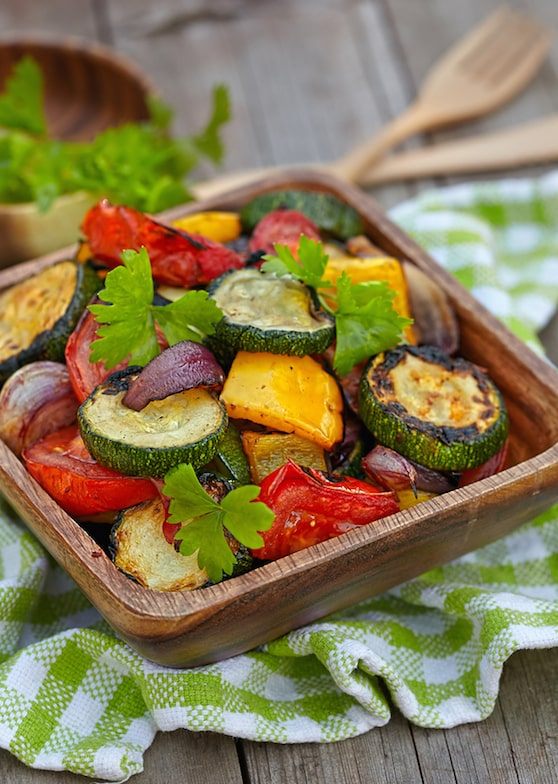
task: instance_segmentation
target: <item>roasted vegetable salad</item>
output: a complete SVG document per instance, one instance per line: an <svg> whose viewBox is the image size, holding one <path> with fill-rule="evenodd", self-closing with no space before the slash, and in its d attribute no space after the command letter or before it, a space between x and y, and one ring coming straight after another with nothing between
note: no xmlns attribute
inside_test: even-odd
<svg viewBox="0 0 558 784"><path fill-rule="evenodd" d="M75 259L63 261L0 293L0 435L44 488L80 524L111 527L106 547L117 568L145 587L157 590L192 590L231 577L501 470L505 466L509 425L504 399L484 370L458 356L458 323L442 290L405 260L388 257L365 236L358 213L332 196L308 191L280 190L252 200L239 212L198 212L168 226L130 208L102 201L88 212L82 227L84 238Z"/></svg>

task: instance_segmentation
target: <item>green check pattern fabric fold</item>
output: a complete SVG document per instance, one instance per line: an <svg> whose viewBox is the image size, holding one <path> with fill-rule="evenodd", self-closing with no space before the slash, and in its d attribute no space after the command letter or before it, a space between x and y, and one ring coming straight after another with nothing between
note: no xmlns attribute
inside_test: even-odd
<svg viewBox="0 0 558 784"><path fill-rule="evenodd" d="M183 728L280 743L336 741L361 734L388 722L395 708L417 725L438 728L483 720L494 708L503 666L514 650L558 646L558 504L508 537L361 604L281 637L254 651L215 664L188 670L172 670L144 660L117 637L4 503L0 510L0 745L28 765L49 770L68 770L102 781L125 781L142 770L144 753L157 732ZM537 351L541 350L536 334L554 314L558 297L558 174L543 177L469 184L428 192L392 211L392 218Z"/></svg>

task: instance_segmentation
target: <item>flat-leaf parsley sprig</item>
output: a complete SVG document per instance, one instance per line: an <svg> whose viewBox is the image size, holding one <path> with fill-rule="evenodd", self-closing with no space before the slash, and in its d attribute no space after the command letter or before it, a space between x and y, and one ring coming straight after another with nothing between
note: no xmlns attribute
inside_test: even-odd
<svg viewBox="0 0 558 784"><path fill-rule="evenodd" d="M302 235L298 248L298 261L288 246L278 244L274 245L276 256L267 255L261 268L263 272L275 274L280 277L290 276L301 281L315 290L322 308L336 319L336 344L333 366L340 376L345 376L360 361L396 345L401 341L403 330L411 323L410 319L400 316L393 308L394 292L385 281L371 281L354 284L344 271L335 283L336 294L332 293L335 285L324 278L328 257L324 250L322 243Z"/></svg>
<svg viewBox="0 0 558 784"><path fill-rule="evenodd" d="M215 85L211 95L210 116L205 126L193 136L174 136L171 127L173 112L170 106L154 95L145 96L150 118L141 122L130 122L101 131L92 141L66 141L50 137L46 120L44 78L38 63L31 56L24 56L15 66L0 95L0 201L4 203L35 202L41 211L48 211L57 197L83 190L142 211L153 213L193 199L186 180L205 158L218 165L224 157L224 146L220 132L231 116L229 93L225 85Z"/></svg>
<svg viewBox="0 0 558 784"><path fill-rule="evenodd" d="M260 533L270 528L274 519L274 513L265 503L256 500L261 488L255 485L244 485L231 490L219 504L202 487L191 464L180 464L165 474L162 492L170 498L168 522L172 524L184 523L175 535L175 539L180 540L180 552L184 555L191 555L197 551L198 566L206 570L211 582L219 582L224 574L231 575L237 561L228 543L225 531L229 532L240 544L256 549L262 546L263 539Z"/></svg>
<svg viewBox="0 0 558 784"><path fill-rule="evenodd" d="M97 338L91 345L90 361L104 361L106 369L111 369L127 358L131 363L143 366L161 352L157 336L157 324L171 346L185 339L202 342L204 337L214 333L216 324L222 317L222 311L204 290L190 290L180 298L165 305L153 305L154 289L150 260L146 250L143 246L140 251L126 250L122 253L123 264L112 269L106 276L104 289L99 292L99 299L108 304L90 304L88 308L100 325L97 330Z"/></svg>

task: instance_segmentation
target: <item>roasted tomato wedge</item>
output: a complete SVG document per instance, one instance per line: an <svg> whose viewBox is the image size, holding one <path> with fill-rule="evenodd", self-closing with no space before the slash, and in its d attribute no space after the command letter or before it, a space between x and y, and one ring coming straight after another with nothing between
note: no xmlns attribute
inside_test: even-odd
<svg viewBox="0 0 558 784"><path fill-rule="evenodd" d="M351 529L399 511L399 505L394 493L383 491L366 482L347 476L336 476L320 470L302 467L290 460L265 478L261 484L258 499L268 505L275 514L275 520L270 529L262 533L264 545L251 553L256 557L265 560L276 559L339 535Z"/></svg>
<svg viewBox="0 0 558 784"><path fill-rule="evenodd" d="M97 338L96 334L99 324L89 310L86 309L68 340L65 349L65 360L73 390L80 404L84 401L95 388L106 380L110 374L128 366L127 359L107 370L103 361L95 362L90 362L91 343ZM168 343L164 335L156 325L158 343L161 351L168 347Z"/></svg>
<svg viewBox="0 0 558 784"><path fill-rule="evenodd" d="M104 362L91 362L89 358L91 349L91 344L96 338L96 331L99 325L94 316L86 309L83 313L78 323L68 339L65 350L65 359L72 387L79 402L82 403L97 386L105 381L109 374L119 369L123 369L127 363L125 362L110 370L105 369Z"/></svg>
<svg viewBox="0 0 558 784"><path fill-rule="evenodd" d="M69 514L76 517L87 517L103 513L116 511L152 498L158 495L158 488L150 479L124 476L97 463L88 452L75 425L57 431L35 442L23 451L22 457L28 471L60 506Z"/></svg>
<svg viewBox="0 0 558 784"><path fill-rule="evenodd" d="M245 266L242 257L234 251L222 244L199 235L186 232L167 226L132 208L112 205L107 200L103 200L86 213L82 228L94 257L110 268L121 264L121 252L126 249L140 250L143 245L146 249L151 262L153 277L160 284L189 288L206 284L228 270Z"/></svg>
<svg viewBox="0 0 558 784"><path fill-rule="evenodd" d="M249 248L251 252L262 251L273 254L275 244L287 245L295 256L297 252L301 234L316 241L320 241L320 233L315 223L298 210L278 209L269 213L258 222L250 239Z"/></svg>

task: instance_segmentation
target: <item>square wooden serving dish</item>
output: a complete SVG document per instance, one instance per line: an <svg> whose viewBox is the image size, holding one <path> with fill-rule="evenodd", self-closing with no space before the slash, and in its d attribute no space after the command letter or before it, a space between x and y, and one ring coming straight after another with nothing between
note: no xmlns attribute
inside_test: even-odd
<svg viewBox="0 0 558 784"><path fill-rule="evenodd" d="M511 420L510 466L499 474L435 498L219 584L191 592L162 593L140 587L119 572L91 536L70 517L29 477L19 460L0 442L0 489L42 543L80 587L121 638L147 658L168 666L189 667L215 661L247 650L288 631L381 592L507 534L558 501L558 371L531 352L387 218L374 202L360 190L324 175L299 171L272 176L251 185L166 213L168 219L204 208L235 209L254 196L276 188L300 188L330 193L352 205L360 213L370 238L388 254L412 261L445 289L458 315L461 334L460 354L486 368L504 395ZM0 289L69 254L68 249L0 272Z"/></svg>

